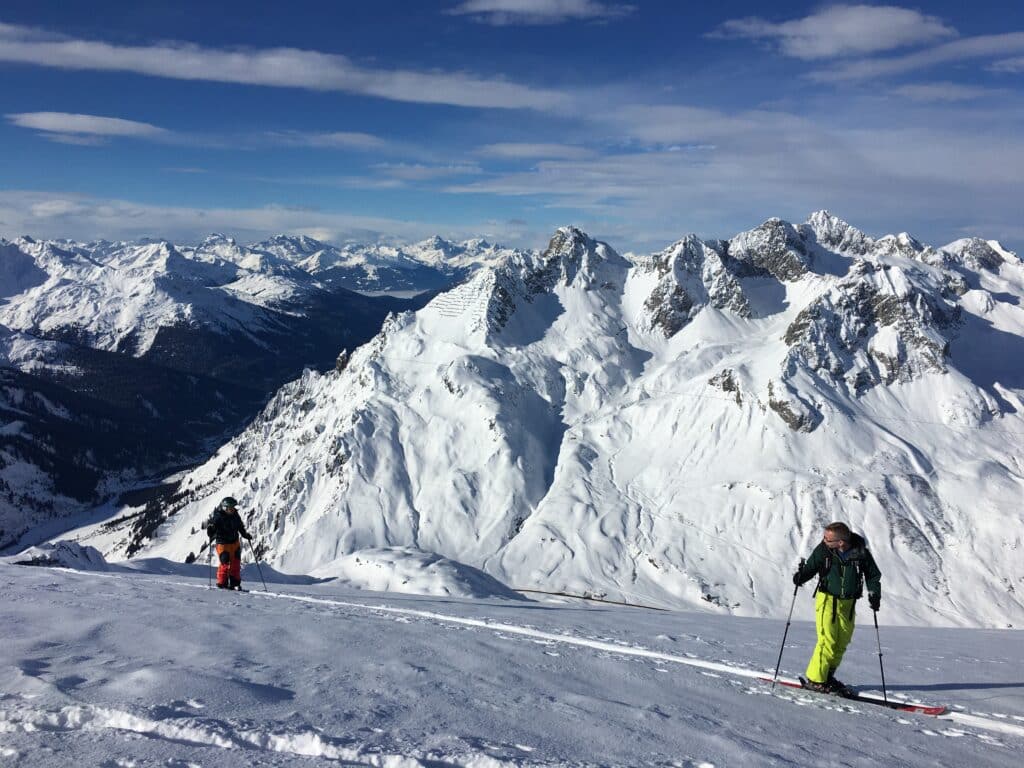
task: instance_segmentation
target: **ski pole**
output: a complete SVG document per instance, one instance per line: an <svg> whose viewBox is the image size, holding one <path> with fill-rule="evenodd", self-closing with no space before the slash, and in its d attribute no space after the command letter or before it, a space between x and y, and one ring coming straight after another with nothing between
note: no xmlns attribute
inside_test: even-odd
<svg viewBox="0 0 1024 768"><path fill-rule="evenodd" d="M792 615L795 605L796 598L800 585L796 584L794 590L793 597L786 625L775 672L772 683L773 690L777 681L786 639L791 622ZM805 561L802 557L799 563L798 570L802 571Z"/></svg>
<svg viewBox="0 0 1024 768"><path fill-rule="evenodd" d="M253 546L251 543L251 539L248 540L252 554L263 584L265 593L269 591L267 588L266 583L263 577L262 570L261 568Z"/></svg>
<svg viewBox="0 0 1024 768"><path fill-rule="evenodd" d="M212 540L208 540L207 544L208 548L208 563L209 567L208 576L208 589L212 589L213 565L213 561L212 557L213 551L213 545Z"/></svg>
<svg viewBox="0 0 1024 768"><path fill-rule="evenodd" d="M873 611L874 623L876 631L876 638L878 642L878 651L883 693L883 698L887 703L887 696L884 672L884 667L882 661L882 656L883 656L881 647L879 629L877 619L877 610Z"/></svg>

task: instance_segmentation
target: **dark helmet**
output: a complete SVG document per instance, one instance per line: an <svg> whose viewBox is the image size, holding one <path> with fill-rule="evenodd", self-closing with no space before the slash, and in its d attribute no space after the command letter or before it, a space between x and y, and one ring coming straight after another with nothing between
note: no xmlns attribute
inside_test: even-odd
<svg viewBox="0 0 1024 768"><path fill-rule="evenodd" d="M221 510L225 510L229 508L233 508L237 507L237 502L234 498L229 496L222 499L219 506Z"/></svg>

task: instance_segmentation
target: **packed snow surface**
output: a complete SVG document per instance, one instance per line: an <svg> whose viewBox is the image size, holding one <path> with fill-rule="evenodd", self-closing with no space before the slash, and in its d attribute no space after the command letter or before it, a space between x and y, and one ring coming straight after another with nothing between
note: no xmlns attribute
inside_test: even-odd
<svg viewBox="0 0 1024 768"><path fill-rule="evenodd" d="M471 600L354 591L337 583L283 577L264 564L267 592L254 566L244 567L244 594L209 589L206 564L181 565L154 558L90 571L13 565L11 557L0 564L0 764L46 768L57 765L148 766L474 766L696 766L781 765L1017 766L1024 743L1024 670L1017 631L885 627L880 633L889 698L948 704L950 714L931 718L769 685L756 678L773 673L784 629L783 621L589 604L577 601ZM880 694L876 636L863 619L840 671L844 682ZM782 660L783 675L800 674L813 646L810 591L802 589Z"/></svg>
<svg viewBox="0 0 1024 768"><path fill-rule="evenodd" d="M363 549L314 569L311 575L318 578L337 580L350 587L374 591L473 598L500 597L519 600L520 596L492 577L478 570L432 553L421 552L407 547Z"/></svg>

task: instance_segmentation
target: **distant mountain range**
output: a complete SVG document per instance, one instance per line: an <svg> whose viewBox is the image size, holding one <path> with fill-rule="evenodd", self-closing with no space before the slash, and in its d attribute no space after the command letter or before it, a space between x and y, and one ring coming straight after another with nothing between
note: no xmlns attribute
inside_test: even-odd
<svg viewBox="0 0 1024 768"><path fill-rule="evenodd" d="M160 241L79 243L74 241L0 240L0 526L0 550L41 522L60 519L94 505L121 486L196 460L251 419L277 388L307 368L330 369L340 353L370 340L389 312L420 307L430 296L408 300L360 295L349 288L380 293L420 293L451 286L477 266L508 252L478 240L457 245L436 237L405 249L380 246L338 248L309 238L280 237L245 247L222 235L213 235L195 247Z"/></svg>
<svg viewBox="0 0 1024 768"><path fill-rule="evenodd" d="M1024 624L1024 576L1020 571L1024 420L1024 263L993 240L967 239L934 249L905 234L874 239L823 210L797 226L775 218L725 241L686 237L659 253L627 259L575 228L559 229L543 253L509 253L417 310L390 316L376 335L326 372L308 371L283 387L248 427L163 494L125 509L122 518L79 534L114 558L141 551L183 560L199 556L205 541L200 523L223 494L240 498L261 554L283 569L308 573L359 549L390 546L430 552L480 568L509 585L672 606L698 606L745 615L785 615L792 593L791 572L820 538L822 524L841 518L866 534L883 571L885 619L918 623L999 626Z"/></svg>

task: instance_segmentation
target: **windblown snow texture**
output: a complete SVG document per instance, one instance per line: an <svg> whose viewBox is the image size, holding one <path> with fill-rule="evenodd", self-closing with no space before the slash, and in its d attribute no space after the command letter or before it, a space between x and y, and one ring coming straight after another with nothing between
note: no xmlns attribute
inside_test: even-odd
<svg viewBox="0 0 1024 768"><path fill-rule="evenodd" d="M78 570L0 564L0 624L7 628L0 652L0 762L30 768L64 765L155 766L333 766L517 768L528 766L719 766L861 762L915 768L970 765L1016 767L1024 740L1024 701L1017 632L928 628L883 629L889 698L950 703L950 714L933 718L766 684L757 680L773 670L784 621L617 607L548 598L545 602L376 594L348 589L340 583L285 578L264 564L268 592L248 566L243 577L257 588L245 594L209 589L206 566L140 558L125 564L104 564L86 549L65 545L49 556ZM843 678L863 691L880 694L873 632L857 632L844 660ZM813 623L797 619L790 628L782 674L798 672L814 644Z"/></svg>

